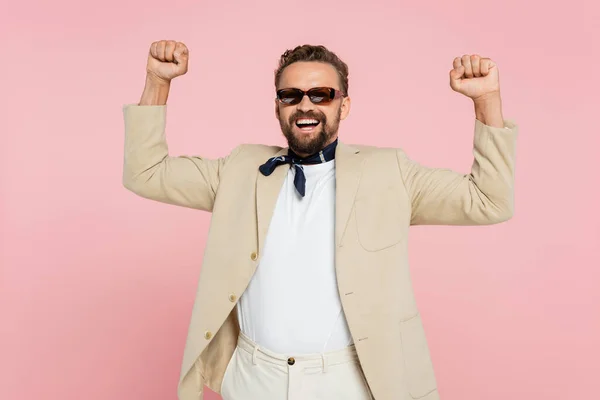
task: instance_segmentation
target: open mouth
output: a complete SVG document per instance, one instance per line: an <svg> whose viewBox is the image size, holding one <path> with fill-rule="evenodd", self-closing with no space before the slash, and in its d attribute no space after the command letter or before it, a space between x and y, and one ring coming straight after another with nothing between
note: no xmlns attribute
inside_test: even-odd
<svg viewBox="0 0 600 400"><path fill-rule="evenodd" d="M304 118L302 119L298 119L295 124L301 131L306 132L310 132L314 130L320 123L320 121L315 119L308 119Z"/></svg>

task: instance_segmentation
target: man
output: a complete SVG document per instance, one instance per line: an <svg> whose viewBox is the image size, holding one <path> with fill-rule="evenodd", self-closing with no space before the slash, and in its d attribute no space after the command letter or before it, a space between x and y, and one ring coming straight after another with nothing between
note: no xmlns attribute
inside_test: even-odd
<svg viewBox="0 0 600 400"><path fill-rule="evenodd" d="M323 46L300 46L283 54L275 76L275 113L290 148L261 145L239 145L228 156L213 160L200 157L169 157L165 135L166 103L172 79L187 72L189 54L186 45L172 41L153 42L148 56L146 85L139 104L124 106L125 134L124 186L142 197L213 213L184 355L178 392L180 400L201 399L204 385L221 394L225 400L256 399L370 399L440 399L424 331L412 289L407 258L407 237L410 224L478 225L500 223L512 217L516 124L502 117L498 68L492 60L474 55L457 56L449 76L452 89L473 99L475 114L474 161L470 174L424 167L410 160L402 150L346 144L338 140L339 123L350 113L347 65Z"/></svg>

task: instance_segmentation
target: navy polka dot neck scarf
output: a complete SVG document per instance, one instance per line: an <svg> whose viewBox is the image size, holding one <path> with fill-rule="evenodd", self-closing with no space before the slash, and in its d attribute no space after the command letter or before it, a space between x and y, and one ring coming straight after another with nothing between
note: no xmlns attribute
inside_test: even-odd
<svg viewBox="0 0 600 400"><path fill-rule="evenodd" d="M290 149L288 149L288 155L284 155L270 158L267 162L260 166L259 170L263 175L267 176L271 175L277 166L285 164L289 164L295 168L295 172L294 184L299 194L303 197L305 196L306 177L304 176L303 165L323 163L333 160L335 157L335 150L338 143L337 137L336 140L318 152L305 158L300 157Z"/></svg>

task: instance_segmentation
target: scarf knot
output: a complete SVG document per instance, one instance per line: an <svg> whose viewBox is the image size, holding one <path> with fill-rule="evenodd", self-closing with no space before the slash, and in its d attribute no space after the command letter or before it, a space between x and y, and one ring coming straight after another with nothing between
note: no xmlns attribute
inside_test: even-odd
<svg viewBox="0 0 600 400"><path fill-rule="evenodd" d="M301 197L305 197L306 178L303 169L303 165L323 163L333 160L335 157L335 149L339 140L337 138L335 141L328 145L320 151L305 158L300 157L290 149L288 149L288 155L283 155L272 157L259 167L259 171L265 176L268 176L272 174L277 166L285 164L290 164L290 168L294 167L295 171L294 185Z"/></svg>

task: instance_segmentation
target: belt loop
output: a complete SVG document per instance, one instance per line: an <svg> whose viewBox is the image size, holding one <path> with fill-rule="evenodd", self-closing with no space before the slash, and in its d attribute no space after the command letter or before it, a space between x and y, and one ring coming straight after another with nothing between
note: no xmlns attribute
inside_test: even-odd
<svg viewBox="0 0 600 400"><path fill-rule="evenodd" d="M323 366L323 373L326 373L328 369L328 365L326 357L324 353L321 353L322 362Z"/></svg>
<svg viewBox="0 0 600 400"><path fill-rule="evenodd" d="M255 345L252 356L252 359L253 365L257 365L257 353L259 349L258 346Z"/></svg>

